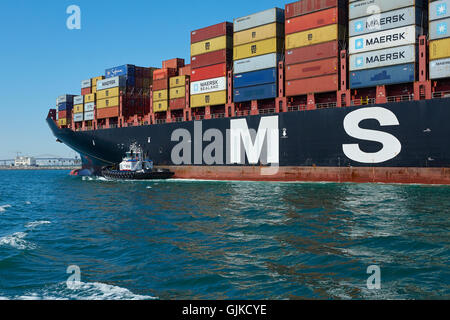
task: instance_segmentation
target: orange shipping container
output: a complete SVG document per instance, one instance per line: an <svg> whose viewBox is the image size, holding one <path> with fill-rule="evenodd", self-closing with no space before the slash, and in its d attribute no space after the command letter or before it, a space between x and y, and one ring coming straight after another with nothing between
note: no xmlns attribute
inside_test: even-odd
<svg viewBox="0 0 450 320"><path fill-rule="evenodd" d="M191 64L187 65L179 69L179 76L190 76L191 72L191 65L189 65Z"/></svg>
<svg viewBox="0 0 450 320"><path fill-rule="evenodd" d="M338 75L329 75L327 76L297 80L286 81L286 96L289 97L301 95L305 95L309 93L318 93L336 91L338 90L339 82Z"/></svg>
<svg viewBox="0 0 450 320"><path fill-rule="evenodd" d="M170 109L173 110L184 109L186 105L186 98L180 98L176 99L172 99L169 101Z"/></svg>
<svg viewBox="0 0 450 320"><path fill-rule="evenodd" d="M338 58L332 58L330 59L320 60L299 64L294 65L290 65L286 67L286 80L291 80L308 78L321 76L328 75L337 74L339 69L338 64Z"/></svg>
<svg viewBox="0 0 450 320"><path fill-rule="evenodd" d="M119 115L119 107L117 106L118 107L113 107L107 108L97 109L97 119L102 119L118 117Z"/></svg>
<svg viewBox="0 0 450 320"><path fill-rule="evenodd" d="M285 34L290 34L303 31L321 27L332 24L338 23L338 8L332 8L327 10L321 11L306 15L297 17L290 19L286 20L285 29Z"/></svg>
<svg viewBox="0 0 450 320"><path fill-rule="evenodd" d="M185 66L185 60L180 58L177 58L168 60L162 62L162 65L163 69L178 69Z"/></svg>
<svg viewBox="0 0 450 320"><path fill-rule="evenodd" d="M164 69L155 70L153 74L153 80L160 80L171 77L176 76L177 72L177 70L175 69L166 69L168 68Z"/></svg>

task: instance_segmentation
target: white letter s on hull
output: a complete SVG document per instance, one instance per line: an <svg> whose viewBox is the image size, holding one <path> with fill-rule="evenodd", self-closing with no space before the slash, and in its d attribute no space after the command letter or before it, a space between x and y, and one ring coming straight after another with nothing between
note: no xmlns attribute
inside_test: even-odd
<svg viewBox="0 0 450 320"><path fill-rule="evenodd" d="M367 153L362 151L358 144L347 144L343 145L343 152L348 158L357 162L371 164L377 164L385 162L395 158L402 151L402 146L400 142L397 138L390 134L380 131L359 128L360 122L364 120L373 119L377 120L381 126L398 126L399 122L395 114L391 111L387 109L379 107L374 107L372 108L363 108L355 111L348 114L344 120L344 128L347 134L354 138L362 140L380 142L384 147L379 151L375 153Z"/></svg>

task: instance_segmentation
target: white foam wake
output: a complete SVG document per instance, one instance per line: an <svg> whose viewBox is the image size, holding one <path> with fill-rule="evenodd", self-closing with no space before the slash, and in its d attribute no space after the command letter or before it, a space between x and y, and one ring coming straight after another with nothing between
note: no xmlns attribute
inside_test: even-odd
<svg viewBox="0 0 450 320"><path fill-rule="evenodd" d="M36 247L35 245L23 239L28 235L24 232L18 232L11 235L0 238L0 246L10 246L17 249L22 250L31 249L35 249Z"/></svg>
<svg viewBox="0 0 450 320"><path fill-rule="evenodd" d="M0 212L5 212L7 208L11 208L11 205L7 204L8 205L4 205L0 206Z"/></svg>
<svg viewBox="0 0 450 320"><path fill-rule="evenodd" d="M41 225L51 224L51 222L49 221L33 221L35 222L31 222L25 225L26 228L33 229Z"/></svg>

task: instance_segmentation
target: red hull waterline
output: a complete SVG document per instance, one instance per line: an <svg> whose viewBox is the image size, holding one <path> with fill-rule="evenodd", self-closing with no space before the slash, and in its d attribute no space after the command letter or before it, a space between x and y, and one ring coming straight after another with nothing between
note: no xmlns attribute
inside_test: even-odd
<svg viewBox="0 0 450 320"><path fill-rule="evenodd" d="M279 167L279 168L267 167L211 166L172 166L167 168L176 173L174 179L190 179L207 180L230 181L261 181L284 182L324 182L347 183L376 183L399 184L450 185L450 168L387 168L367 167L363 168L349 167L340 168L338 167Z"/></svg>

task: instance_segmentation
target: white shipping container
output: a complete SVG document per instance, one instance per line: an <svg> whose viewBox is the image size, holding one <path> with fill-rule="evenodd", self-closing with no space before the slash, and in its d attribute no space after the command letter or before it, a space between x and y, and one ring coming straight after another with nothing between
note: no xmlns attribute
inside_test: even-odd
<svg viewBox="0 0 450 320"><path fill-rule="evenodd" d="M446 18L448 19L439 20L430 22L429 29L429 36L430 40L435 40L439 39L448 38L450 37L450 30L448 29L450 26L450 18Z"/></svg>
<svg viewBox="0 0 450 320"><path fill-rule="evenodd" d="M415 44L419 35L421 34L421 28L414 26L407 26L409 27L404 27L370 34L358 36L350 38L349 43L349 54L355 54L376 50L411 44Z"/></svg>
<svg viewBox="0 0 450 320"><path fill-rule="evenodd" d="M97 84L97 91L102 90L109 89L117 87L124 87L126 84L126 80L124 77L118 76L116 77L110 78L103 80L98 81Z"/></svg>
<svg viewBox="0 0 450 320"><path fill-rule="evenodd" d="M74 105L79 105L84 103L84 96L78 96L74 97Z"/></svg>
<svg viewBox="0 0 450 320"><path fill-rule="evenodd" d="M268 54L250 58L246 59L238 60L234 61L234 65L233 70L234 74L238 74L261 70L272 68L276 68L279 60L279 55L272 53L273 54Z"/></svg>
<svg viewBox="0 0 450 320"><path fill-rule="evenodd" d="M395 10L401 8L413 6L422 6L423 0L362 0L349 3L349 21L357 18L379 14L389 11Z"/></svg>
<svg viewBox="0 0 450 320"><path fill-rule="evenodd" d="M191 83L191 95L194 95L214 92L219 91L223 91L227 89L227 84L226 77L219 77L221 78L216 78L199 81Z"/></svg>
<svg viewBox="0 0 450 320"><path fill-rule="evenodd" d="M234 19L234 32L237 32L253 28L260 26L277 22L284 23L285 17L284 10L279 8L274 8L267 10L250 15L240 18Z"/></svg>
<svg viewBox="0 0 450 320"><path fill-rule="evenodd" d="M356 71L382 67L396 65L412 63L416 61L416 45L409 45L407 46L403 46L392 48L374 51L372 51L365 53L353 55L350 56L350 65L349 67L350 71Z"/></svg>
<svg viewBox="0 0 450 320"><path fill-rule="evenodd" d="M383 31L387 30L416 24L418 19L417 17L418 15L415 7L410 7L380 14L349 21L349 36L351 37L370 33Z"/></svg>
<svg viewBox="0 0 450 320"><path fill-rule="evenodd" d="M440 1L430 2L429 7L429 21L432 21L440 19L449 18L450 16L450 0L444 0Z"/></svg>
<svg viewBox="0 0 450 320"><path fill-rule="evenodd" d="M75 96L71 95L62 95L57 98L56 103L58 105L62 103L73 103L73 97Z"/></svg>
<svg viewBox="0 0 450 320"><path fill-rule="evenodd" d="M86 103L84 106L84 110L85 112L89 112L94 111L95 107L95 103L93 102L89 103Z"/></svg>
<svg viewBox="0 0 450 320"><path fill-rule="evenodd" d="M82 113L76 113L78 114L74 114L74 122L82 122L84 119L84 114Z"/></svg>
<svg viewBox="0 0 450 320"><path fill-rule="evenodd" d="M91 88L91 79L87 79L89 80L83 80L81 83L81 87L82 89Z"/></svg>
<svg viewBox="0 0 450 320"><path fill-rule="evenodd" d="M446 59L435 60L430 62L430 78L433 79L447 78L450 77L450 58L444 58Z"/></svg>
<svg viewBox="0 0 450 320"><path fill-rule="evenodd" d="M94 112L92 111L90 112L86 112L84 113L84 117L85 121L89 121L94 120Z"/></svg>

